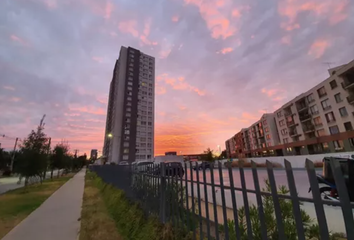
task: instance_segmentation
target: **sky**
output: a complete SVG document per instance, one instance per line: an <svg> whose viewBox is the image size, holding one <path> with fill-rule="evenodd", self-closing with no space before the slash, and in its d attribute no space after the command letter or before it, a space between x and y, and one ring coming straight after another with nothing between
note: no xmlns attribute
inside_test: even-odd
<svg viewBox="0 0 354 240"><path fill-rule="evenodd" d="M328 62L332 67L346 63L354 59L354 2L349 0L99 0L0 0L0 142L4 148L12 147L17 136L23 140L38 124L45 113L45 131L54 144L64 140L69 142L71 150L77 149L88 154L91 148L102 152L109 85L112 78L113 69L121 46L130 46L156 58L155 121L155 156L168 151L176 151L181 154L200 153L208 147L216 150L218 145L225 149L225 142L242 128L247 127L260 118L263 113L272 112L290 100L328 77Z"/></svg>

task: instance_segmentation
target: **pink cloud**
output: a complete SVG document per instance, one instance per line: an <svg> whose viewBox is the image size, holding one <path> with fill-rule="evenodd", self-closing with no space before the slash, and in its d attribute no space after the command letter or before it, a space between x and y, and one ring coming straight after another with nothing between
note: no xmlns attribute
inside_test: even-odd
<svg viewBox="0 0 354 240"><path fill-rule="evenodd" d="M280 91L282 90L276 89L266 89L264 88L260 91L265 94L269 97L271 97L276 94Z"/></svg>
<svg viewBox="0 0 354 240"><path fill-rule="evenodd" d="M233 48L229 47L227 48L225 48L218 52L216 53L220 53L224 54L229 53L233 51Z"/></svg>
<svg viewBox="0 0 354 240"><path fill-rule="evenodd" d="M134 37L138 37L139 35L139 33L137 29L136 30L137 24L136 20L130 20L128 21L123 21L119 23L118 27L120 31L124 33L128 33L134 36Z"/></svg>
<svg viewBox="0 0 354 240"><path fill-rule="evenodd" d="M309 50L308 53L310 55L317 59L318 58L319 58L323 55L326 50L330 45L329 41L322 39L318 39L320 40L317 40L311 45Z"/></svg>
<svg viewBox="0 0 354 240"><path fill-rule="evenodd" d="M349 5L349 0L339 0L335 1L329 0L324 0L320 1L316 0L299 0L295 1L291 0L285 0L279 1L278 8L278 13L287 19L281 23L281 27L286 30L289 31L300 28L300 25L296 22L299 14L306 11L310 12L318 18L322 18L329 19L330 24L334 25L346 19L348 15L346 14L347 8L348 3Z"/></svg>
<svg viewBox="0 0 354 240"><path fill-rule="evenodd" d="M106 19L110 19L112 11L113 11L114 7L114 5L109 1L106 3L105 12L104 18Z"/></svg>
<svg viewBox="0 0 354 240"><path fill-rule="evenodd" d="M70 113L71 112L76 112L87 113L95 115L106 115L106 110L103 108L99 108L92 106L79 106L81 107L73 106L69 106Z"/></svg>
<svg viewBox="0 0 354 240"><path fill-rule="evenodd" d="M93 56L92 59L93 60L97 62L102 63L103 62L103 58L101 57Z"/></svg>
<svg viewBox="0 0 354 240"><path fill-rule="evenodd" d="M187 4L192 4L197 6L201 15L205 21L209 30L211 31L211 36L216 39L220 38L225 39L235 34L237 30L235 26L231 24L228 18L227 19L228 14L228 10L225 5L223 0L218 0L215 2L210 2L199 0L183 0Z"/></svg>
<svg viewBox="0 0 354 240"><path fill-rule="evenodd" d="M163 50L159 52L159 56L162 60L163 59L168 57L172 50L170 49L166 49L168 50Z"/></svg>
<svg viewBox="0 0 354 240"><path fill-rule="evenodd" d="M170 19L174 22L178 22L179 20L179 16L177 15L174 16Z"/></svg>
<svg viewBox="0 0 354 240"><path fill-rule="evenodd" d="M21 101L21 98L15 97L13 97L9 99L11 102L17 102Z"/></svg>
<svg viewBox="0 0 354 240"><path fill-rule="evenodd" d="M158 85L156 85L155 90L156 94L158 95L162 95L166 93L166 88Z"/></svg>
<svg viewBox="0 0 354 240"><path fill-rule="evenodd" d="M287 36L283 36L281 39L281 43L283 44L290 45L291 44L291 40L290 35L285 35Z"/></svg>
<svg viewBox="0 0 354 240"><path fill-rule="evenodd" d="M232 16L238 18L242 17L241 16L241 13L239 9L236 8L232 10Z"/></svg>
<svg viewBox="0 0 354 240"><path fill-rule="evenodd" d="M24 46L28 46L28 43L19 37L15 35L11 35L10 38L12 41L17 42Z"/></svg>
<svg viewBox="0 0 354 240"><path fill-rule="evenodd" d="M178 90L183 90L192 91L196 93L200 96L204 96L206 94L205 91L201 90L196 87L191 85L186 82L184 77L178 77L177 79L172 77L168 77L167 73L162 75L158 76L158 81L162 81L162 79L165 83L166 84L172 86L173 89Z"/></svg>
<svg viewBox="0 0 354 240"><path fill-rule="evenodd" d="M16 89L14 87L10 86L3 86L3 89L10 90L10 91L14 91Z"/></svg>
<svg viewBox="0 0 354 240"><path fill-rule="evenodd" d="M44 0L45 5L50 9L54 9L57 8L57 0Z"/></svg>

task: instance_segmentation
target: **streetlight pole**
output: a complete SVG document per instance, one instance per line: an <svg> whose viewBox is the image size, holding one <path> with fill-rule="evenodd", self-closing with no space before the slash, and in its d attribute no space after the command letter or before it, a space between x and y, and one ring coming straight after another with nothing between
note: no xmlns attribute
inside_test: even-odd
<svg viewBox="0 0 354 240"><path fill-rule="evenodd" d="M18 140L18 138L16 138L14 148L12 157L11 162L10 169L11 173L13 171L13 167L15 156L16 149Z"/></svg>

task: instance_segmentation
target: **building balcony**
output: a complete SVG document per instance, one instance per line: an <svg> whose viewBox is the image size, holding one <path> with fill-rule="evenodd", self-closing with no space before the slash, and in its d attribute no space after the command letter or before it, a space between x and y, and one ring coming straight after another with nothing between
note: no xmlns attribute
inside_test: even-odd
<svg viewBox="0 0 354 240"><path fill-rule="evenodd" d="M327 96L327 93L324 93L320 94L319 92L319 98L321 98Z"/></svg>
<svg viewBox="0 0 354 240"><path fill-rule="evenodd" d="M313 126L307 126L309 127L304 127L303 129L304 133L310 133L315 131L315 127Z"/></svg>
<svg viewBox="0 0 354 240"><path fill-rule="evenodd" d="M298 112L302 112L306 110L308 110L308 106L304 105L306 106L299 106L299 108L297 108Z"/></svg>
<svg viewBox="0 0 354 240"><path fill-rule="evenodd" d="M354 95L352 94L350 94L347 98L348 103L353 105L354 103Z"/></svg>
<svg viewBox="0 0 354 240"><path fill-rule="evenodd" d="M312 116L310 114L306 114L304 115L300 115L299 118L301 122L305 122L306 121L311 120Z"/></svg>
<svg viewBox="0 0 354 240"><path fill-rule="evenodd" d="M302 134L297 133L297 131L290 131L289 134L289 136L293 138L301 135Z"/></svg>
<svg viewBox="0 0 354 240"><path fill-rule="evenodd" d="M291 122L287 122L287 127L289 127L289 128L294 126L297 124L293 121L289 121Z"/></svg>
<svg viewBox="0 0 354 240"><path fill-rule="evenodd" d="M314 127L322 127L323 125L323 123L319 123L314 125L316 126Z"/></svg>
<svg viewBox="0 0 354 240"><path fill-rule="evenodd" d="M288 112L284 111L284 116L287 117L292 115L293 113L292 112Z"/></svg>
<svg viewBox="0 0 354 240"><path fill-rule="evenodd" d="M341 84L344 90L345 88L346 90L350 88L353 88L354 86L354 82L349 82L345 81L341 83Z"/></svg>

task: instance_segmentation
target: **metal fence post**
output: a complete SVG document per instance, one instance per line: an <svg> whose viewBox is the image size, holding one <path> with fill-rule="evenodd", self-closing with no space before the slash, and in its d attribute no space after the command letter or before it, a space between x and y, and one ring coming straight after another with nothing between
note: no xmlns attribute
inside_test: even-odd
<svg viewBox="0 0 354 240"><path fill-rule="evenodd" d="M288 183L290 194L292 198L292 202L293 212L295 220L297 230L298 240L305 240L304 228L303 226L301 214L300 203L299 201L295 183L294 178L292 167L290 162L285 159L284 160L284 166L285 166Z"/></svg>
<svg viewBox="0 0 354 240"><path fill-rule="evenodd" d="M312 190L312 192L316 214L320 231L321 240L329 240L329 235L327 222L324 210L320 192L318 182L315 171L313 162L308 159L306 159L306 167L310 184L310 186Z"/></svg>
<svg viewBox="0 0 354 240"><path fill-rule="evenodd" d="M347 235L347 239L354 239L354 228L353 214L351 206L347 188L341 167L339 162L334 159L330 159L330 163L334 177L335 183L337 188L342 211L346 229Z"/></svg>
<svg viewBox="0 0 354 240"><path fill-rule="evenodd" d="M287 239L285 235L284 226L283 222L282 217L279 199L276 184L274 174L273 167L272 163L267 160L266 159L266 163L269 181L272 196L273 200L275 213L277 226L278 231L279 239L285 240Z"/></svg>
<svg viewBox="0 0 354 240"><path fill-rule="evenodd" d="M256 162L252 161L251 162L252 172L256 194L256 196L258 207L258 213L260 221L261 233L262 238L263 240L267 240L267 230L264 212L262 197L261 192L258 175Z"/></svg>
<svg viewBox="0 0 354 240"><path fill-rule="evenodd" d="M161 163L160 166L161 169L160 174L160 190L160 220L162 223L166 223L166 178L165 163Z"/></svg>

